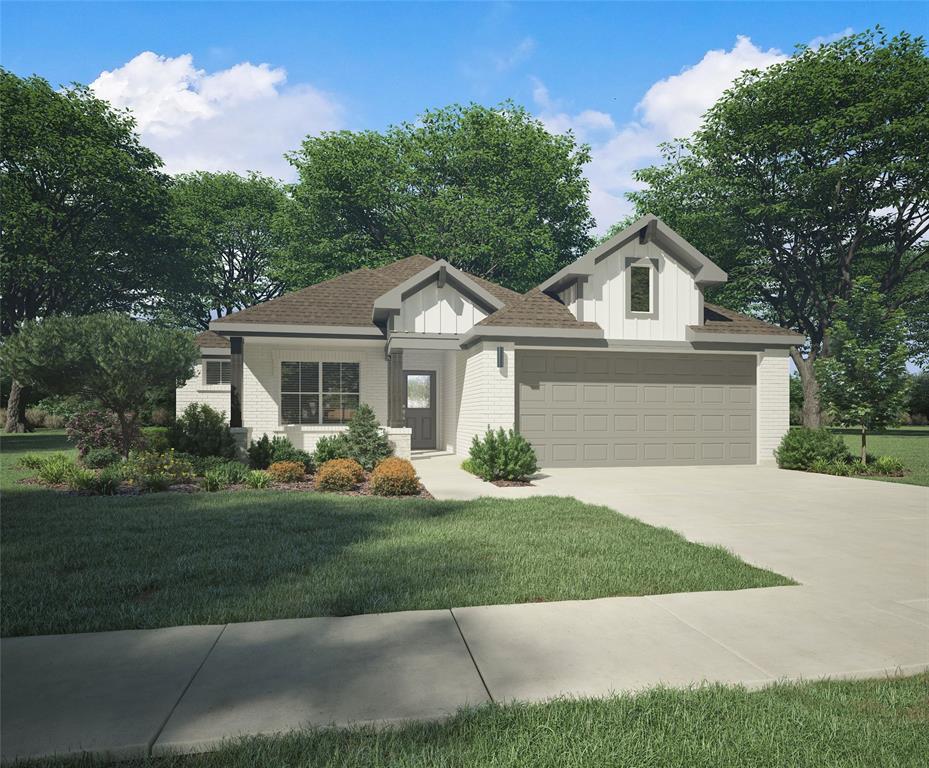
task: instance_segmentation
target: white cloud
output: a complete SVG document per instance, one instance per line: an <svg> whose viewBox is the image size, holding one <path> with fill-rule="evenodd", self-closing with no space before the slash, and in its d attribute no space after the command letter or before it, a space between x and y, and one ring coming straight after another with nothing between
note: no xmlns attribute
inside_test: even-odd
<svg viewBox="0 0 929 768"><path fill-rule="evenodd" d="M854 29L851 27L846 27L844 30L827 35L821 36L817 36L811 39L807 45L809 48L816 49L820 48L823 45L828 44L847 36L854 34Z"/></svg>
<svg viewBox="0 0 929 768"><path fill-rule="evenodd" d="M497 72L506 72L529 58L535 49L535 42L533 38L529 37L525 37L511 50L503 54L499 54L492 57L494 61Z"/></svg>
<svg viewBox="0 0 929 768"><path fill-rule="evenodd" d="M591 210L597 221L597 231L602 232L631 211L631 206L625 199L625 193L636 188L631 172L659 159L658 146L662 141L689 136L699 125L703 114L743 70L762 69L786 59L786 55L777 49L761 50L748 37L739 36L731 50L711 50L697 63L653 84L635 107L635 118L618 126L610 114L592 110L569 114L552 98L542 81L534 80L533 97L538 109L538 117L552 131L561 133L572 130L579 140L589 143L592 149L592 160L587 170L591 188Z"/></svg>
<svg viewBox="0 0 929 768"><path fill-rule="evenodd" d="M307 84L286 85L286 70L265 64L255 65L245 62L212 73L196 68L190 53L171 58L144 51L119 68L104 72L90 85L96 94L120 108L129 108L135 116L143 142L161 155L165 162L165 170L171 173L199 170L259 171L281 178L293 178L293 170L283 157L284 152L296 149L307 134L339 128L343 125L343 108L335 98Z"/></svg>

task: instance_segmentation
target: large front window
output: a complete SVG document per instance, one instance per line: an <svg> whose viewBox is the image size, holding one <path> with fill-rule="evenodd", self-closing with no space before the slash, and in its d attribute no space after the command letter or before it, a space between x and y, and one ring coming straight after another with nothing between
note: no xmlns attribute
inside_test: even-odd
<svg viewBox="0 0 929 768"><path fill-rule="evenodd" d="M306 362L281 362L281 422L292 424L344 424L351 418L359 403L360 376L358 363Z"/></svg>

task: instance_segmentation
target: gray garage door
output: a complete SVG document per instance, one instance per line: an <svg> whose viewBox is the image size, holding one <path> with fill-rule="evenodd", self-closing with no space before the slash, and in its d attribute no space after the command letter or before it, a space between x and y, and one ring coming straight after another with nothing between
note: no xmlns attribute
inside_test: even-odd
<svg viewBox="0 0 929 768"><path fill-rule="evenodd" d="M533 444L542 466L607 466L664 464L739 464L755 462L755 358L751 355L705 355L602 352L516 352L518 425L521 433Z"/></svg>

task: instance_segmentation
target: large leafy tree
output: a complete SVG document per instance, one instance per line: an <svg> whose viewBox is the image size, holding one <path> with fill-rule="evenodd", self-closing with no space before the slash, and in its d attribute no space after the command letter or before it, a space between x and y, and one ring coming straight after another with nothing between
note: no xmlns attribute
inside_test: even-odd
<svg viewBox="0 0 929 768"><path fill-rule="evenodd" d="M445 258L459 267L517 290L526 290L583 253L592 243L588 233L593 223L587 205L588 185L581 168L590 159L588 147L577 145L572 136L553 136L523 108L508 102L495 109L476 105L448 107L424 113L416 123L394 126L383 133L342 131L308 138L290 158L300 177L282 220L290 246L277 271L289 287L301 287L336 273L416 254Z"/></svg>
<svg viewBox="0 0 929 768"><path fill-rule="evenodd" d="M924 332L929 323L929 167L924 154L929 142L929 67L924 40L904 33L889 39L879 30L847 37L816 49L802 49L793 57L764 71L746 71L706 115L703 125L691 139L664 146L664 164L637 172L646 188L631 195L638 212L657 213L730 273L730 283L715 294L715 299L794 329L808 337L807 345L791 352L804 386L804 424L819 426L821 410L814 362L830 354L829 331L838 301L849 300L856 280L865 275L876 279L887 311L904 308L913 355L925 353L929 340Z"/></svg>
<svg viewBox="0 0 929 768"><path fill-rule="evenodd" d="M2 349L2 365L20 381L53 394L76 395L98 402L117 416L121 429L123 454L128 455L140 411L145 407L151 394L165 388L174 388L191 377L198 352L189 333L179 330L162 328L118 314L109 313L76 317L55 317L24 323L16 334L6 341Z"/></svg>
<svg viewBox="0 0 929 768"><path fill-rule="evenodd" d="M861 462L866 463L866 432L885 427L896 420L906 405L909 382L906 366L908 352L905 340L904 314L901 309L888 312L878 285L872 278L864 277L857 281L848 300L841 299L836 302L833 322L829 332L831 355L816 362L816 369L823 399L831 405L844 423L859 425L861 430Z"/></svg>
<svg viewBox="0 0 929 768"><path fill-rule="evenodd" d="M286 193L277 181L257 174L242 177L234 173L200 173L177 176L171 186L171 217L180 252L192 271L189 282L165 295L155 308L157 315L175 325L208 328L210 320L279 295L283 289L282 284L270 277L271 262L278 259L282 249L281 239L274 227L274 220L286 199Z"/></svg>
<svg viewBox="0 0 929 768"><path fill-rule="evenodd" d="M162 289L181 266L166 243L167 178L159 172L160 158L139 143L131 116L114 110L81 85L57 91L39 77L22 78L0 69L0 293L0 333L5 339L16 333L23 322L61 314L77 315L106 310L128 310ZM25 401L19 382L13 381L8 410L7 431L23 431Z"/></svg>

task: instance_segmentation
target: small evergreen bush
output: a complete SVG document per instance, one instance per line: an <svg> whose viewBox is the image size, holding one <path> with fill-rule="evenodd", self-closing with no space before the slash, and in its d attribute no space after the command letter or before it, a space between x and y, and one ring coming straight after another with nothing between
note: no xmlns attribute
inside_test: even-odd
<svg viewBox="0 0 929 768"><path fill-rule="evenodd" d="M86 467L93 469L101 469L117 463L121 461L121 455L115 448L109 447L103 447L101 448L92 448L87 451L81 459L81 463Z"/></svg>
<svg viewBox="0 0 929 768"><path fill-rule="evenodd" d="M149 426L141 428L140 433L140 443L146 451L161 453L167 452L171 447L171 430L165 426Z"/></svg>
<svg viewBox="0 0 929 768"><path fill-rule="evenodd" d="M370 480L372 492L378 495L385 496L414 495L418 494L420 489L419 480L411 462L397 457L388 457L379 463L372 472Z"/></svg>
<svg viewBox="0 0 929 768"><path fill-rule="evenodd" d="M345 438L349 453L348 457L358 462L366 471L370 471L382 460L392 455L392 448L373 411L369 405L361 403L349 420Z"/></svg>
<svg viewBox="0 0 929 768"><path fill-rule="evenodd" d="M840 462L848 462L852 457L842 437L824 428L813 429L801 427L791 429L784 435L779 446L774 452L779 468L809 471L816 460L829 463Z"/></svg>
<svg viewBox="0 0 929 768"><path fill-rule="evenodd" d="M313 455L313 463L318 467L327 462L336 459L344 459L351 458L349 445L345 433L338 433L333 435L320 437L316 444Z"/></svg>
<svg viewBox="0 0 929 768"><path fill-rule="evenodd" d="M267 469L272 463L284 461L297 462L303 464L306 472L312 472L314 463L313 458L309 453L295 447L286 436L275 436L272 441L265 433L257 442L253 441L248 449L249 465L254 469Z"/></svg>
<svg viewBox="0 0 929 768"><path fill-rule="evenodd" d="M489 481L498 480L523 481L538 471L537 457L530 443L512 429L506 431L500 427L496 432L489 428L483 437L474 436L469 453L470 470L483 479Z"/></svg>
<svg viewBox="0 0 929 768"><path fill-rule="evenodd" d="M287 483L300 481L304 479L305 471L303 464L299 462L287 461L274 462L268 467L267 472L276 482Z"/></svg>
<svg viewBox="0 0 929 768"><path fill-rule="evenodd" d="M273 462L272 442L266 433L257 441L252 441L247 450L249 461L249 465L254 469L264 470Z"/></svg>
<svg viewBox="0 0 929 768"><path fill-rule="evenodd" d="M332 459L321 465L316 474L316 489L324 491L346 491L351 489L364 478L364 471L360 464L352 459Z"/></svg>
<svg viewBox="0 0 929 768"><path fill-rule="evenodd" d="M177 420L171 430L171 443L175 449L181 452L203 457L210 456L218 456L228 459L234 458L236 454L236 444L223 414L202 403L191 403Z"/></svg>

